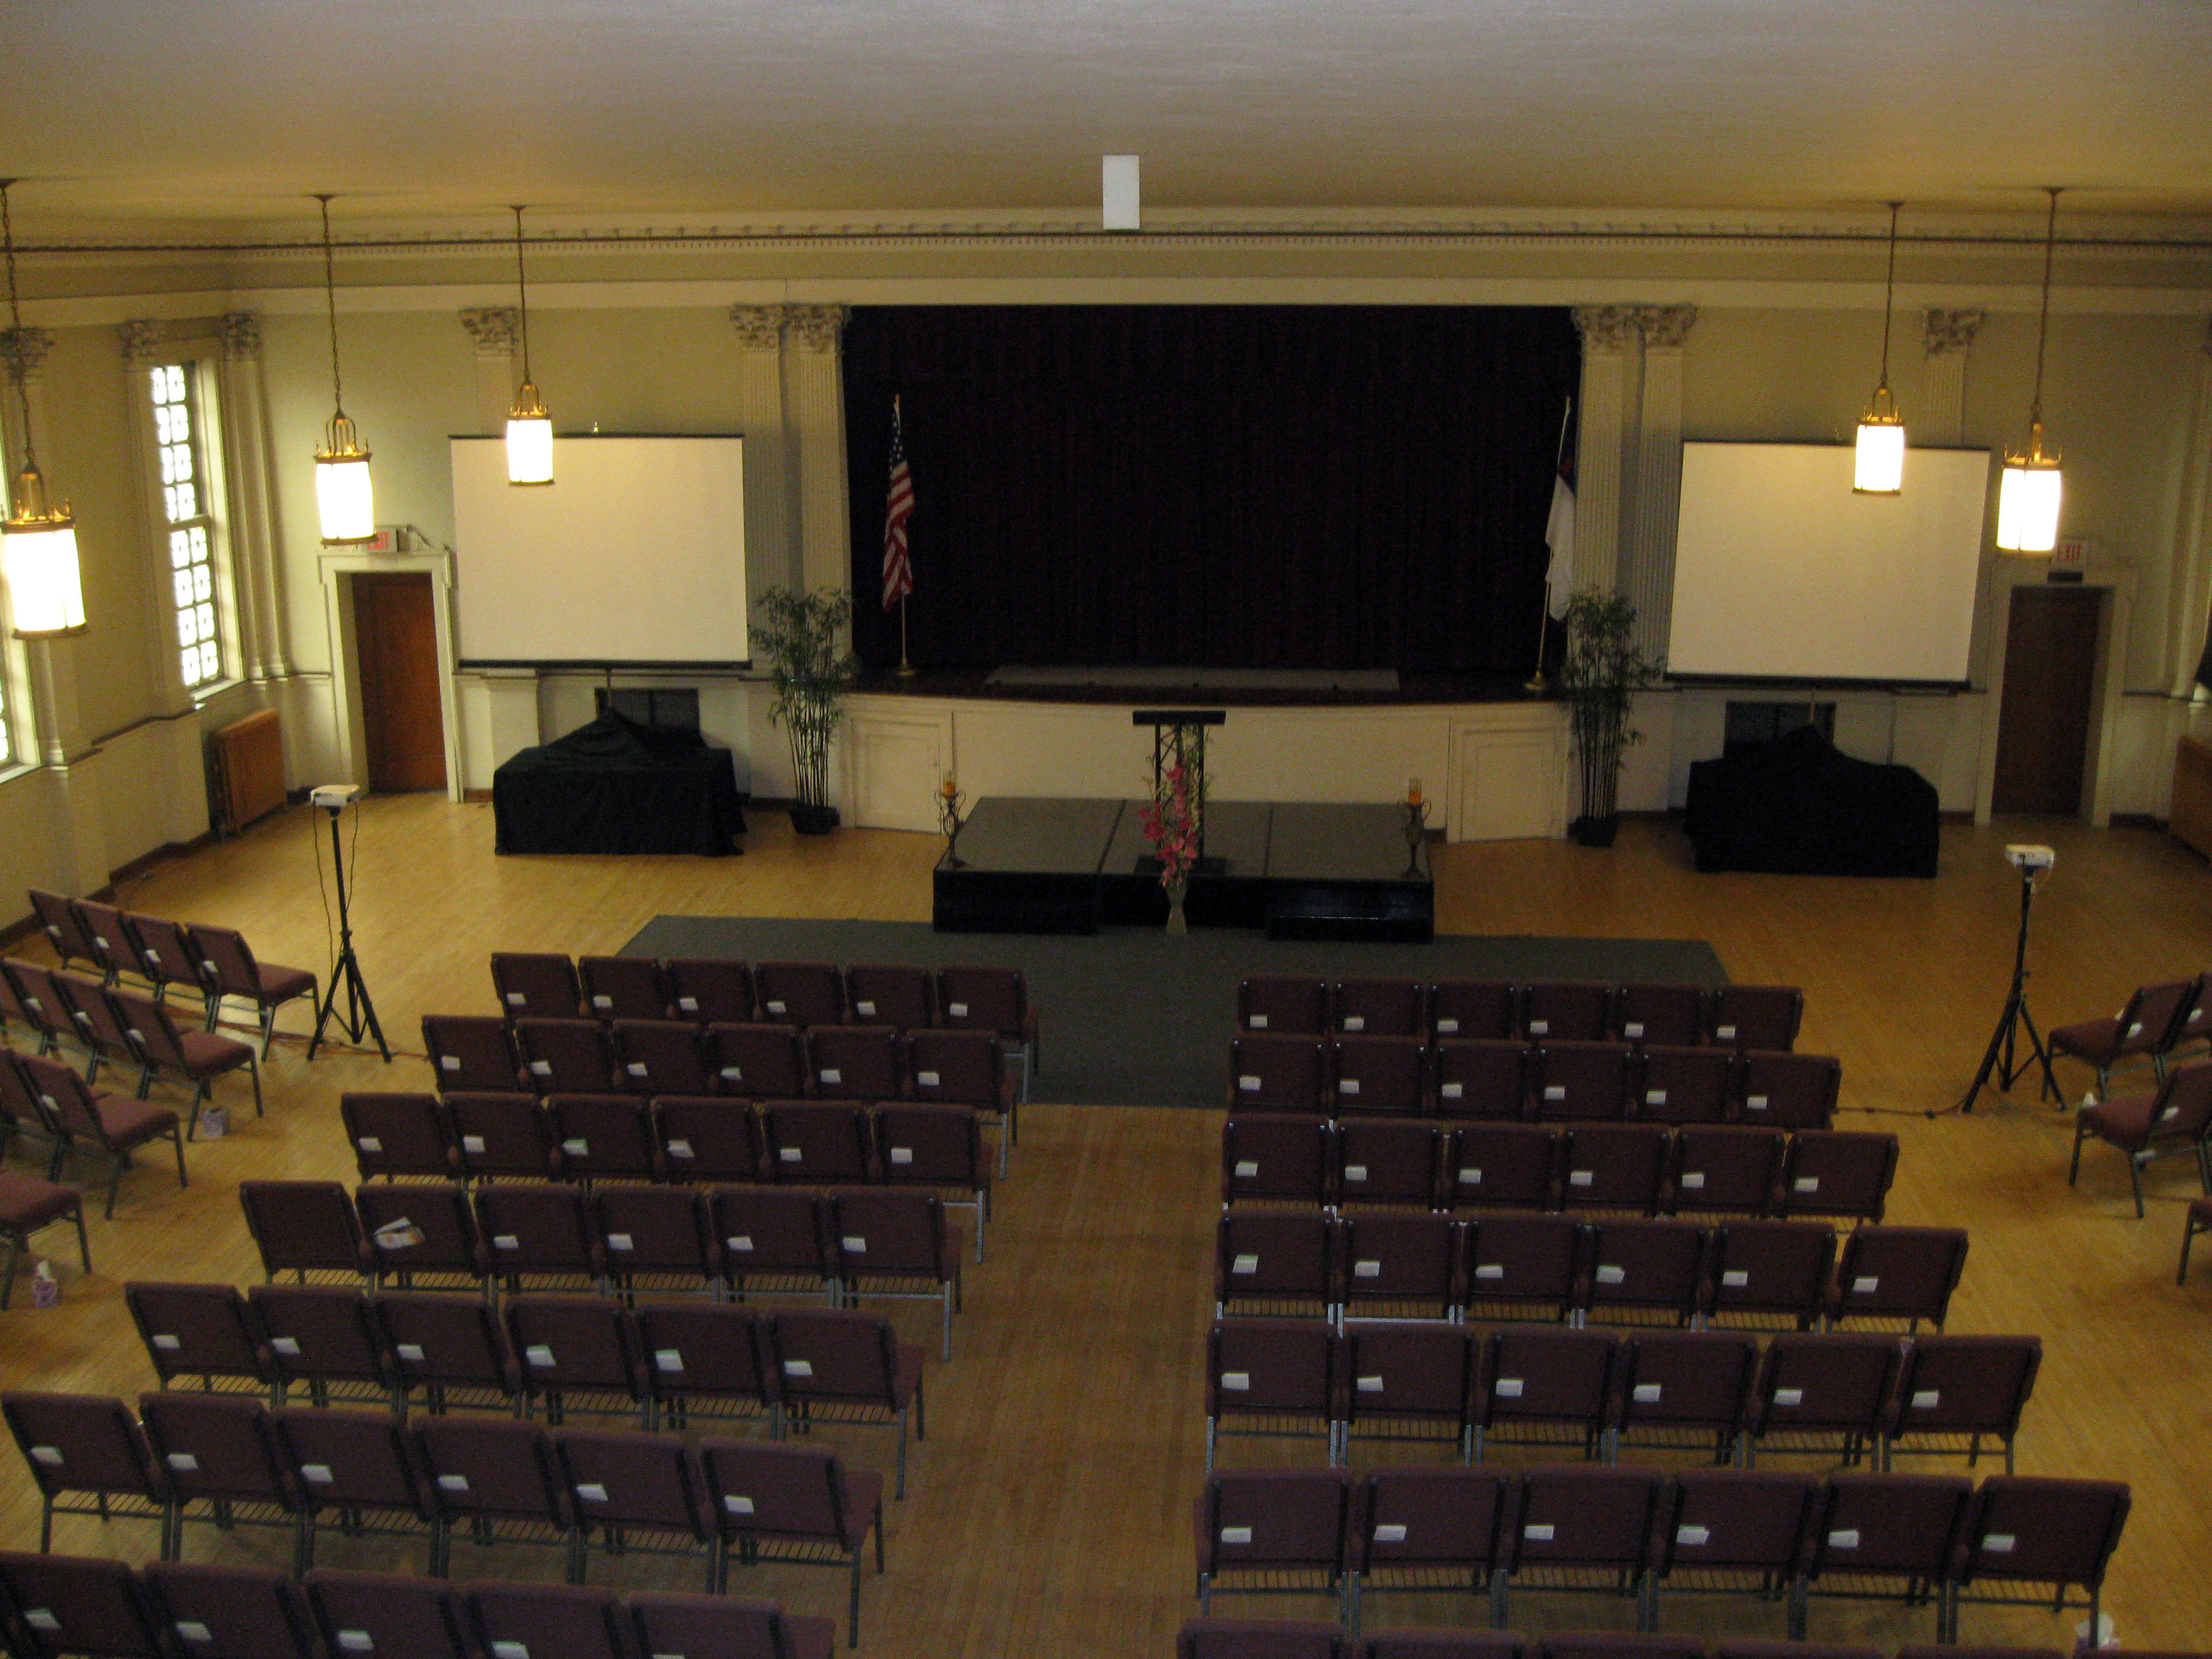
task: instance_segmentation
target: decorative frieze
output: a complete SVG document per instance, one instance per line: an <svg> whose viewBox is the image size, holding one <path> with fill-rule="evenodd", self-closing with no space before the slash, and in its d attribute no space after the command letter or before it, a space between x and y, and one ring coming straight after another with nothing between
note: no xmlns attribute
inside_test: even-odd
<svg viewBox="0 0 2212 1659"><path fill-rule="evenodd" d="M0 362L3 362L11 383L20 384L23 380L38 378L55 338L51 331L36 326L0 330Z"/></svg>
<svg viewBox="0 0 2212 1659"><path fill-rule="evenodd" d="M224 313L216 321L216 331L225 358L233 362L258 360L262 352L260 318L258 313L240 311Z"/></svg>
<svg viewBox="0 0 2212 1659"><path fill-rule="evenodd" d="M143 366L152 356L160 342L161 331L157 325L150 319L136 319L125 320L115 326L119 354L125 364L133 368Z"/></svg>
<svg viewBox="0 0 2212 1659"><path fill-rule="evenodd" d="M1638 338L1640 314L1644 307L1613 306L1574 307L1571 313L1574 325L1581 335L1585 350L1622 351Z"/></svg>
<svg viewBox="0 0 2212 1659"><path fill-rule="evenodd" d="M786 307L786 316L793 340L801 347L811 352L831 352L838 348L849 309L842 304L802 304Z"/></svg>
<svg viewBox="0 0 2212 1659"><path fill-rule="evenodd" d="M729 307L728 317L743 349L752 351L775 351L781 348L787 307L779 305L757 305L738 304Z"/></svg>
<svg viewBox="0 0 2212 1659"><path fill-rule="evenodd" d="M520 314L516 307L464 308L459 314L460 324L472 340L479 356L502 356L513 355L519 343Z"/></svg>
<svg viewBox="0 0 2212 1659"><path fill-rule="evenodd" d="M1948 353L1963 353L1970 349L1986 318L1986 313L1978 309L1953 309L1929 307L1925 313L1923 340L1926 355L1932 358Z"/></svg>

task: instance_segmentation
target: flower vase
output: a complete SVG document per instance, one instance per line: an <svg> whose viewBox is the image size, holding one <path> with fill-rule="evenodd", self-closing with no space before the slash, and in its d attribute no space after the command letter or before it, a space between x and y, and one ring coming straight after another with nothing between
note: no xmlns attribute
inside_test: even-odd
<svg viewBox="0 0 2212 1659"><path fill-rule="evenodd" d="M1187 884L1178 881L1164 884L1170 907L1164 931L1170 935L1186 934L1188 930L1184 908Z"/></svg>

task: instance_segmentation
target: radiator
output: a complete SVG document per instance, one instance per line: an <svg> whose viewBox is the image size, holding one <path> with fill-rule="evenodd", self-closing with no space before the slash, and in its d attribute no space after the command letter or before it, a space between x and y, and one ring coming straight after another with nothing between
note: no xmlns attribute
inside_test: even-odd
<svg viewBox="0 0 2212 1659"><path fill-rule="evenodd" d="M279 713L271 708L246 716L218 729L210 738L217 833L233 834L285 803L287 796Z"/></svg>

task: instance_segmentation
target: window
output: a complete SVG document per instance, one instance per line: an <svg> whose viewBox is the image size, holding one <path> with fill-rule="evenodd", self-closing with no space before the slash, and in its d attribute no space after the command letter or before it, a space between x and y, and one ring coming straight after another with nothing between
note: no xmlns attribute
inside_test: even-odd
<svg viewBox="0 0 2212 1659"><path fill-rule="evenodd" d="M197 412L198 364L185 362L154 365L149 373L161 509L165 524L182 679L187 690L199 688L222 678L223 650L214 561L216 527L210 509L208 471Z"/></svg>

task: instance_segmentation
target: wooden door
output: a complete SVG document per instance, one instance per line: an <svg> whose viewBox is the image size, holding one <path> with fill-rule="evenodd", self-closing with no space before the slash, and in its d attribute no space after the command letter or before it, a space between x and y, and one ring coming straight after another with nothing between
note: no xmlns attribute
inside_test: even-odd
<svg viewBox="0 0 2212 1659"><path fill-rule="evenodd" d="M2011 599L1996 762L1991 799L1992 812L2076 815L2081 811L2088 733L2095 691L2095 663L2105 592L2069 586L2015 587Z"/></svg>
<svg viewBox="0 0 2212 1659"><path fill-rule="evenodd" d="M447 782L433 585L428 573L362 573L352 577L355 631L369 787L374 792L443 790Z"/></svg>

